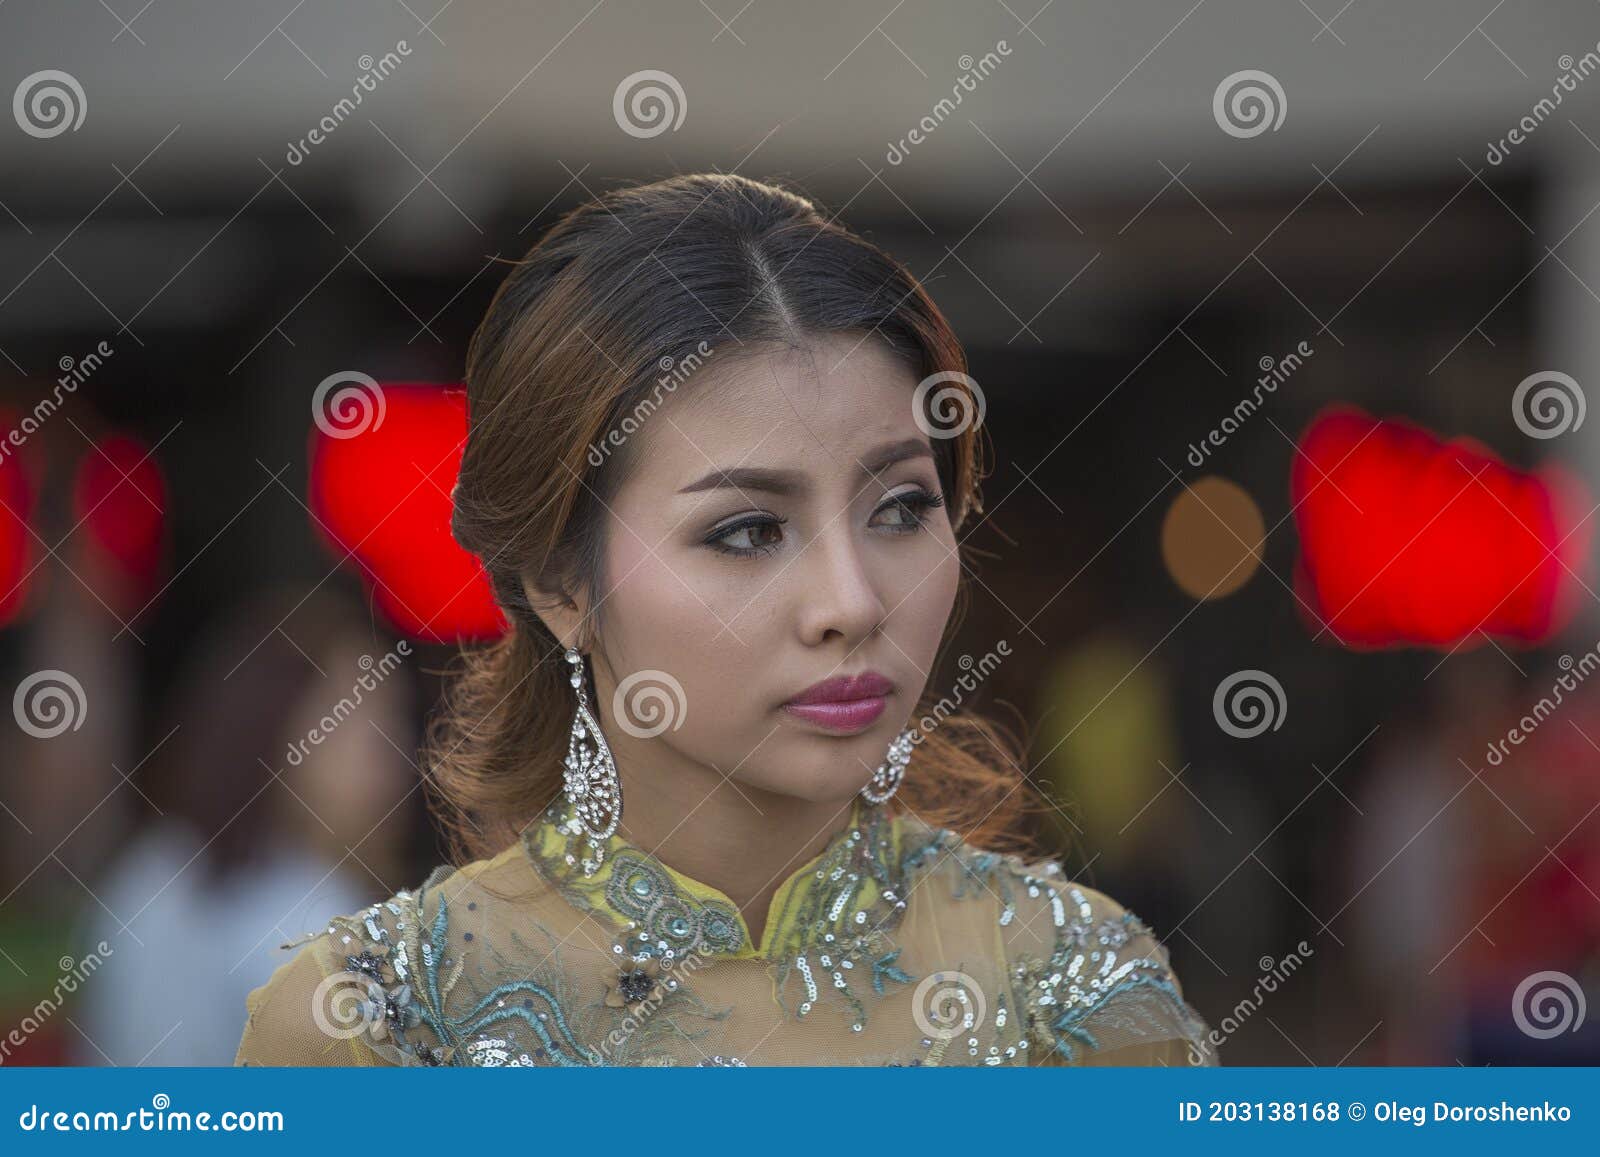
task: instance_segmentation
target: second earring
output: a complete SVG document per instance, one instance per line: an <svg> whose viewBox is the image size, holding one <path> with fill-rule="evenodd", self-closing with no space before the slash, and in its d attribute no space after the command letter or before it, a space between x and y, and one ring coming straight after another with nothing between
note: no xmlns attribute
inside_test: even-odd
<svg viewBox="0 0 1600 1157"><path fill-rule="evenodd" d="M622 789L616 764L596 718L589 705L584 657L572 647L564 653L570 668L570 682L577 694L577 704L572 723L564 771L566 797L573 803L594 851L593 859L584 861L585 874L593 874L603 859L603 844L616 830L622 814Z"/></svg>

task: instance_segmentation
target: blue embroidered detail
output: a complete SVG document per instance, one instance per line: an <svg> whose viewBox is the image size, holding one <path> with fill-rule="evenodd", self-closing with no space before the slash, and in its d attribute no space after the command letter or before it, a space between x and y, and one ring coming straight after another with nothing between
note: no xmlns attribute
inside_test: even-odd
<svg viewBox="0 0 1600 1157"><path fill-rule="evenodd" d="M463 966L449 954L449 904L440 890L436 913L426 936L417 936L412 954L403 933L397 947L377 904L349 917L336 918L330 926L362 937L368 944L360 953L346 955L346 970L368 986L370 1037L424 1064L462 1066L532 1063L525 1053L511 1060L508 1042L488 1035L495 1027L515 1023L528 1026L543 1047L538 1052L562 1066L592 1066L604 1063L598 1054L581 1043L556 991L530 978L504 982L479 998L463 1014L446 1015L445 1004ZM396 928L420 929L428 884L416 893L400 892L386 906L400 916ZM408 981L396 963L413 957L414 974ZM410 1035L419 1025L431 1033L434 1041L416 1040ZM441 970L454 964L451 975L441 983Z"/></svg>
<svg viewBox="0 0 1600 1157"><path fill-rule="evenodd" d="M884 983L886 979L904 983L911 982L914 978L896 965L895 962L903 949L896 949L879 957L872 962L872 982L875 992L882 997L885 991Z"/></svg>
<svg viewBox="0 0 1600 1157"><path fill-rule="evenodd" d="M738 914L731 906L713 901L702 902L682 892L661 865L635 848L625 848L616 853L604 895L606 903L618 913L634 921L648 934L650 943L639 948L642 955L658 952L657 943L663 940L676 954L734 952L744 943Z"/></svg>
<svg viewBox="0 0 1600 1157"><path fill-rule="evenodd" d="M1146 1001L1125 999L1139 990L1152 989L1158 1004L1167 1006L1171 1016L1181 1023L1192 1015L1175 984L1161 975L1130 975L1110 987L1092 1003L1072 1005L1045 1023L1053 1036L1055 1049L1070 1062L1078 1059L1073 1041L1095 1051L1101 1047L1101 1039L1090 1029L1090 1023L1102 1032L1109 1028L1116 1028L1131 1036L1154 1029L1161 1034L1153 1039L1166 1039L1165 1019L1152 1016L1152 1007Z"/></svg>

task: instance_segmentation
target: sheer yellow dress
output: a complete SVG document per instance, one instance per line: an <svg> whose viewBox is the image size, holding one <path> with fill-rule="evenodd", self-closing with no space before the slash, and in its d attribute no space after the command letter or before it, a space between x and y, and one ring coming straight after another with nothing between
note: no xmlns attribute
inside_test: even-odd
<svg viewBox="0 0 1600 1157"><path fill-rule="evenodd" d="M284 947L298 951L249 995L237 1065L1185 1065L1218 1063L1205 1021L1185 1000L1165 948L1137 916L1103 893L1065 878L1058 863L985 852L908 814L868 804L859 797L823 851L784 880L757 945L737 908L721 891L685 876L616 833L595 852L561 796L501 854L457 868L441 865L423 882Z"/></svg>

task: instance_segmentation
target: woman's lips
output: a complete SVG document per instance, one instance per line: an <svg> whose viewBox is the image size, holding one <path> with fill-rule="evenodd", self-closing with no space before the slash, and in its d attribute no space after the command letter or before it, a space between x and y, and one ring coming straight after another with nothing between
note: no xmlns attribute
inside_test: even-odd
<svg viewBox="0 0 1600 1157"><path fill-rule="evenodd" d="M880 695L860 699L807 704L787 703L783 708L786 712L833 732L843 734L858 732L870 726L883 712L887 705L886 697Z"/></svg>

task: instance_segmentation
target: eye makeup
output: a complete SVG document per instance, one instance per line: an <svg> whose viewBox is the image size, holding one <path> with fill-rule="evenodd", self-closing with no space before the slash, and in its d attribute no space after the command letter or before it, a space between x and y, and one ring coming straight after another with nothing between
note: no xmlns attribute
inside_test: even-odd
<svg viewBox="0 0 1600 1157"><path fill-rule="evenodd" d="M703 545L722 554L743 558L771 555L782 542L781 529L789 519L766 512L752 512L715 527L702 541ZM928 512L945 505L944 495L919 486L915 489L894 494L874 511L868 525L894 535L916 533L925 529ZM888 514L898 521L878 522L879 517Z"/></svg>

